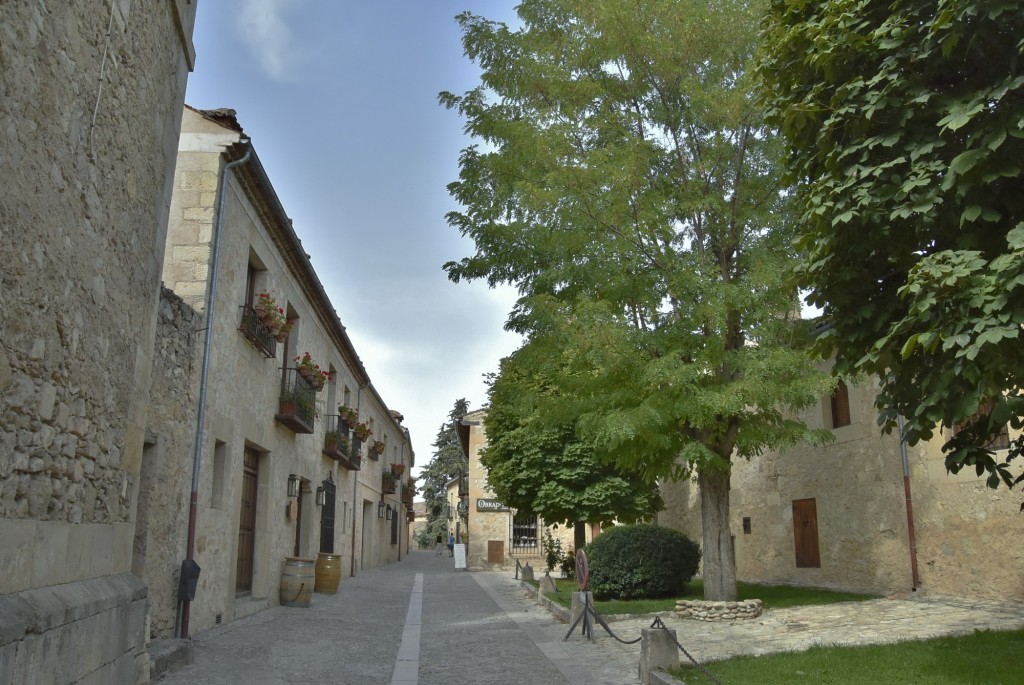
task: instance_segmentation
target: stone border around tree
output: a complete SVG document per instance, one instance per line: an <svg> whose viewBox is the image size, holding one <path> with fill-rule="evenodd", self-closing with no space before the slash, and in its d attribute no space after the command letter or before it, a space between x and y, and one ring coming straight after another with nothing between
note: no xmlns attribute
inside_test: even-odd
<svg viewBox="0 0 1024 685"><path fill-rule="evenodd" d="M719 622L739 620L748 620L756 618L762 614L763 608L762 599L749 599L740 601L715 601L693 600L681 600L676 603L676 609L675 613L678 618L698 620L712 622Z"/></svg>

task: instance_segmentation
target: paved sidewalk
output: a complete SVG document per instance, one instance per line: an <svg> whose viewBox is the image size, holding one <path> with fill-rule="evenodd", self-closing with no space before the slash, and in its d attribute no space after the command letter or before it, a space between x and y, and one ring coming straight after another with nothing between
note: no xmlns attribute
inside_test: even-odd
<svg viewBox="0 0 1024 685"><path fill-rule="evenodd" d="M455 572L453 559L427 551L414 553L400 562L343 580L336 595L315 594L310 608L275 607L196 636L194 663L159 680L160 685L233 685L237 684L404 685L631 685L638 683L636 658L628 652L600 649L577 636L562 642L568 627L554 620L548 611L532 602L511 574Z"/></svg>
<svg viewBox="0 0 1024 685"><path fill-rule="evenodd" d="M195 663L160 680L160 684L265 685L318 683L322 685L635 685L640 645L622 645L595 625L596 644L584 638L578 629L564 642L569 627L533 601L510 573L469 573L453 570L453 559L416 551L400 562L343 580L336 595L316 595L309 609L275 607L202 634L195 639ZM991 603L912 599L871 601L768 611L754 621L718 624L662 617L688 651L702 663L732 656L804 649L817 644L869 644L970 632L976 629L1010 629L1024 627L1024 605L1006 606ZM613 621L608 624L622 639L633 640L653 619L646 616Z"/></svg>
<svg viewBox="0 0 1024 685"><path fill-rule="evenodd" d="M668 627L676 630L678 642L698 661L702 663L743 655L761 655L786 651L801 651L815 646L879 644L971 633L975 630L1007 630L1024 628L1024 604L1006 605L994 602L910 598L904 599L885 599L769 610L755 620L727 623L713 623L662 616ZM651 620L647 617L612 622L608 625L615 631L626 635L639 634L640 628L650 626Z"/></svg>

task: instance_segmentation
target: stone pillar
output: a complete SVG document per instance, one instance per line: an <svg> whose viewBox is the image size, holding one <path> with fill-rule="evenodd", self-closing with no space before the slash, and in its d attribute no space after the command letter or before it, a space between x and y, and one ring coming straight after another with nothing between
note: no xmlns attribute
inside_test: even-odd
<svg viewBox="0 0 1024 685"><path fill-rule="evenodd" d="M522 581L535 581L533 568L527 563L522 570Z"/></svg>
<svg viewBox="0 0 1024 685"><path fill-rule="evenodd" d="M638 672L639 680L645 685L651 685L651 672L671 668L678 668L680 664L678 647L676 643L676 630L667 628L642 628L641 633L641 651Z"/></svg>
<svg viewBox="0 0 1024 685"><path fill-rule="evenodd" d="M542 597L546 593L555 593L557 589L555 581L551 577L549 573L546 572L540 583L540 593Z"/></svg>
<svg viewBox="0 0 1024 685"><path fill-rule="evenodd" d="M582 615L585 605L585 598L588 605L593 607L593 598L590 592L577 592L572 593L570 625L574 624L578 618Z"/></svg>

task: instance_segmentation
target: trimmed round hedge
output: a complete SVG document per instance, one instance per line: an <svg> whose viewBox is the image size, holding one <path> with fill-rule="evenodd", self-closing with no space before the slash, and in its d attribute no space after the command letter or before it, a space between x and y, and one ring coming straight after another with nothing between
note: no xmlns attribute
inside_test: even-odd
<svg viewBox="0 0 1024 685"><path fill-rule="evenodd" d="M633 599L656 598L682 594L697 570L701 555L700 547L679 531L649 524L617 526L607 530L586 546L590 576L589 589L596 599Z"/></svg>

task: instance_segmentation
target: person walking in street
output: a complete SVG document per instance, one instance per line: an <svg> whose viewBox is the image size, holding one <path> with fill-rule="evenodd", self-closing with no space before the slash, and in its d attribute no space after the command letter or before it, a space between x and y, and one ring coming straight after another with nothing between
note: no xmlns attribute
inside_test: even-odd
<svg viewBox="0 0 1024 685"><path fill-rule="evenodd" d="M450 558L454 556L454 551L455 539L454 535L450 532L448 539L447 546L449 553Z"/></svg>
<svg viewBox="0 0 1024 685"><path fill-rule="evenodd" d="M436 552L435 556L440 557L442 552L443 546L443 541L442 534L438 533L436 537L435 552Z"/></svg>

